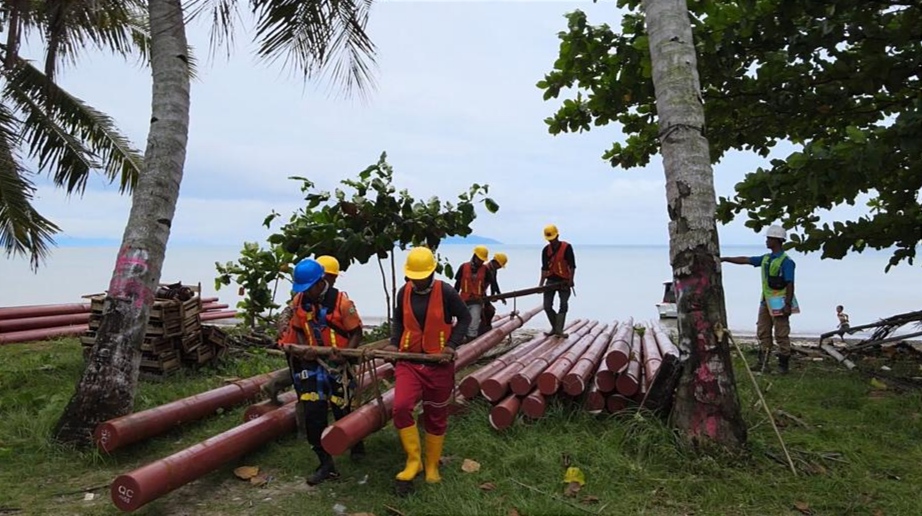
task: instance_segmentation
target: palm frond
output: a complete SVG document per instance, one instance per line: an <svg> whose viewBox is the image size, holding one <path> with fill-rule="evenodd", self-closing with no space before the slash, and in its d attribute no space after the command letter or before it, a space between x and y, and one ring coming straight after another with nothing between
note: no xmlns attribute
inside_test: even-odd
<svg viewBox="0 0 922 516"><path fill-rule="evenodd" d="M283 66L290 66L300 71L306 80L325 76L346 95L356 92L362 92L374 87L375 46L365 31L372 0L250 0L251 8L257 18L256 37L259 56L272 62L283 59Z"/></svg>
<svg viewBox="0 0 922 516"><path fill-rule="evenodd" d="M237 6L237 0L191 0L188 5L186 19L191 20L203 15L209 15L211 19L211 28L209 34L209 58L213 59L216 51L222 48L225 52L225 58L229 58L234 44L234 36L236 24L241 18Z"/></svg>
<svg viewBox="0 0 922 516"><path fill-rule="evenodd" d="M37 159L41 171L54 170L53 177L55 183L63 187L70 193L83 191L90 171L100 169L110 181L119 180L122 193L133 188L142 167L143 159L139 151L133 148L127 138L120 134L111 118L70 94L25 60L20 60L16 68L5 72L6 84L3 96L23 113L22 138L27 145L29 156Z"/></svg>
<svg viewBox="0 0 922 516"><path fill-rule="evenodd" d="M131 34L140 62L149 67L150 57L150 42L151 38L149 26L149 22L145 16L133 20L130 25ZM190 44L187 51L187 64L189 69L190 79L197 79L197 61L194 55L193 48Z"/></svg>
<svg viewBox="0 0 922 516"><path fill-rule="evenodd" d="M45 74L53 81L58 65L65 59L73 62L83 50L89 47L111 51L126 56L137 50L133 27L143 15L145 4L142 0L47 0L43 2L35 2L37 23L42 28L46 53L44 66Z"/></svg>
<svg viewBox="0 0 922 516"><path fill-rule="evenodd" d="M46 259L50 251L49 246L53 244L53 235L59 231L58 227L40 215L32 205L34 186L27 176L27 172L22 168L15 150L17 141L16 130L17 121L5 105L0 104L0 245L8 256L16 254L29 256L32 269L36 270L40 262Z"/></svg>

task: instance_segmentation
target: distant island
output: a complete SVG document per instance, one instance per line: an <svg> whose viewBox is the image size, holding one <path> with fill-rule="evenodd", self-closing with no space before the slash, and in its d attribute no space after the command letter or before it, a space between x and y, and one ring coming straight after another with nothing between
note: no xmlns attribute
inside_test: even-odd
<svg viewBox="0 0 922 516"><path fill-rule="evenodd" d="M473 234L466 237L459 237L455 236L446 238L442 241L442 244L497 244L502 245L502 242L491 238L474 235Z"/></svg>

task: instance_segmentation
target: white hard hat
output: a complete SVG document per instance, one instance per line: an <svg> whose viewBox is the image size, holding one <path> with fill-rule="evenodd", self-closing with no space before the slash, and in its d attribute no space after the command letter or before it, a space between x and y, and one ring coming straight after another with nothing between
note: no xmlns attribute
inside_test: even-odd
<svg viewBox="0 0 922 516"><path fill-rule="evenodd" d="M771 225L767 230L766 237L771 238L776 238L785 241L786 239L786 233L784 229L780 226L776 225Z"/></svg>

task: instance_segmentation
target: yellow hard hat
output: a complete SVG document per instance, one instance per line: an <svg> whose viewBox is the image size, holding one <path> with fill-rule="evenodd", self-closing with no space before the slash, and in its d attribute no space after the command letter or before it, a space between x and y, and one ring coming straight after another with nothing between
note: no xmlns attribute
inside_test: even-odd
<svg viewBox="0 0 922 516"><path fill-rule="evenodd" d="M504 253L495 253L494 258L500 266L500 268L504 268L506 264L508 261L507 255Z"/></svg>
<svg viewBox="0 0 922 516"><path fill-rule="evenodd" d="M428 277L436 270L436 261L434 255L431 250L425 247L415 247L409 251L404 269L405 276L412 280L420 280Z"/></svg>
<svg viewBox="0 0 922 516"><path fill-rule="evenodd" d="M316 258L316 261L320 263L324 268L325 273L333 275L338 276L340 272L340 266L338 261L335 257L328 255L324 255Z"/></svg>
<svg viewBox="0 0 922 516"><path fill-rule="evenodd" d="M487 261L489 252L486 246L481 245L477 245L473 250L473 254L483 261Z"/></svg>
<svg viewBox="0 0 922 516"><path fill-rule="evenodd" d="M550 224L544 227L543 233L545 240L549 241L553 240L559 236L559 232L555 224Z"/></svg>

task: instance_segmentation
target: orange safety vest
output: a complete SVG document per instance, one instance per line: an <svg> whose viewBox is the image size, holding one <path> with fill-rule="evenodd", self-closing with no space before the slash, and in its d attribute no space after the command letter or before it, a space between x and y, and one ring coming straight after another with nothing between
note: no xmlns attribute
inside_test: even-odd
<svg viewBox="0 0 922 516"><path fill-rule="evenodd" d="M421 327L413 311L411 302L412 288L409 282L404 288L402 303L404 329L400 342L400 351L417 353L440 354L445 346L452 330L452 324L445 322L445 315L441 281L435 280L433 284L429 297L424 325Z"/></svg>
<svg viewBox="0 0 922 516"><path fill-rule="evenodd" d="M472 264L466 261L461 267L460 298L465 302L482 298L486 291L486 278L487 264L485 263L479 267L476 275L472 275Z"/></svg>
<svg viewBox="0 0 922 516"><path fill-rule="evenodd" d="M344 293L338 292L335 307L332 313L327 313L324 321L320 322L316 320L315 314L322 312L319 304L312 304L312 311L307 311L302 306L303 293L297 294L292 302L293 314L286 332L279 340L279 345L298 344L296 328L301 329L305 334L308 344L312 346L321 346L345 348L348 343L348 337L333 327L342 328L343 315L341 309ZM318 333L321 339L318 343Z"/></svg>
<svg viewBox="0 0 922 516"><path fill-rule="evenodd" d="M549 258L548 275L553 275L567 280L571 279L571 272L568 264L565 258L565 254L569 245L566 241L561 241L556 253L554 253L549 243L546 248L546 253Z"/></svg>

